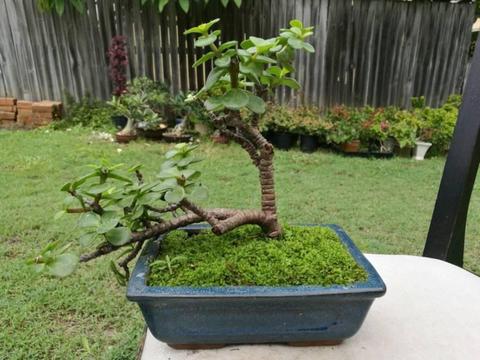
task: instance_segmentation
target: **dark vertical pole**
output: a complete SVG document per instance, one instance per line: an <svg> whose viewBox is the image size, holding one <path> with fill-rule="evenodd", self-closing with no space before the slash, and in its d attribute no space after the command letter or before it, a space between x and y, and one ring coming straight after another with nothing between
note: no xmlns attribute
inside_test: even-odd
<svg viewBox="0 0 480 360"><path fill-rule="evenodd" d="M444 260L459 266L463 266L464 242L466 222L470 199L480 161L480 41L477 41L476 49L468 77L462 105L460 111L451 146L447 159L424 251L424 256Z"/></svg>

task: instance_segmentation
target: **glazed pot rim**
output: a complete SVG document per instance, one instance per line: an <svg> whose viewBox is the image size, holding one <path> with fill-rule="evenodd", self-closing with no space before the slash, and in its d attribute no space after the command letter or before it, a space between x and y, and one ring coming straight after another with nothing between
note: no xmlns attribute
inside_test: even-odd
<svg viewBox="0 0 480 360"><path fill-rule="evenodd" d="M143 250L131 275L127 289L127 298L132 301L141 302L163 298L189 298L193 299L204 298L272 298L286 297L327 296L331 297L348 295L358 297L370 298L383 296L386 291L386 286L378 273L369 261L361 252L342 228L337 225L330 224L326 225L303 225L304 226L322 226L330 228L335 231L354 259L368 274L367 281L356 282L347 286L336 285L327 287L314 285L286 286L227 286L221 287L155 286L146 285L149 268L149 264L158 254L162 236L155 240L150 240ZM211 228L205 224L194 224L181 229L184 230L197 231Z"/></svg>

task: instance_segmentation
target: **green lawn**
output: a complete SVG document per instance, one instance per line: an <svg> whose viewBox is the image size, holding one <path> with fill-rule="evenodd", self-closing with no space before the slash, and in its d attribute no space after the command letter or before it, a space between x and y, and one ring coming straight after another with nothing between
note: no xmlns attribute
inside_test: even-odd
<svg viewBox="0 0 480 360"><path fill-rule="evenodd" d="M111 275L106 261L101 260L87 264L71 277L61 280L42 277L32 273L24 264L24 260L52 239L70 239L75 236L74 219L66 217L54 222L53 217L60 207L64 195L57 190L63 183L87 171L86 165L105 158L113 162L144 163L146 172L151 175L158 170L166 145L140 142L125 146L97 141L90 142L87 131L51 132L41 131L0 133L0 359L74 359L89 358L134 359L143 328L143 322L136 306L127 302L124 297L125 289L118 286ZM362 250L374 253L421 254L444 163L442 158L419 162L406 159L382 160L353 159L322 152L310 155L293 151L277 153L276 164L281 221L293 223L337 223L344 227ZM256 174L243 151L235 146L216 146L205 143L198 151L206 160L198 165L204 170L203 182L211 188L208 206L250 207L258 205L258 188ZM480 274L480 195L477 187L473 195L467 231L466 268Z"/></svg>

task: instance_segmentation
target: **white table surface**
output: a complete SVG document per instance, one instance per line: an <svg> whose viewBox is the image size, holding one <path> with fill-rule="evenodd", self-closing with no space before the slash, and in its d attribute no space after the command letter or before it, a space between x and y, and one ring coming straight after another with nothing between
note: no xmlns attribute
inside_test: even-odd
<svg viewBox="0 0 480 360"><path fill-rule="evenodd" d="M376 299L360 331L354 336L338 346L300 348L277 345L232 346L216 350L175 350L158 341L148 332L146 338L141 359L146 360L315 360L327 359L360 360L480 360L480 278L462 269L444 262L432 259L412 256L394 255L366 255L387 284L387 292L384 297Z"/></svg>

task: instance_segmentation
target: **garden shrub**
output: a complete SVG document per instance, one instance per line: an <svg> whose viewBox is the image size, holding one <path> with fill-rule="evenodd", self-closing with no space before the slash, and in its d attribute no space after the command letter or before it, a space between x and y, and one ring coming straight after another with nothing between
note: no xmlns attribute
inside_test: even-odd
<svg viewBox="0 0 480 360"><path fill-rule="evenodd" d="M74 127L86 127L94 129L113 129L111 118L114 113L113 109L105 102L94 98L88 94L76 102L72 95L66 94L65 107L65 112L64 117L59 121L52 122L52 129L61 130Z"/></svg>

